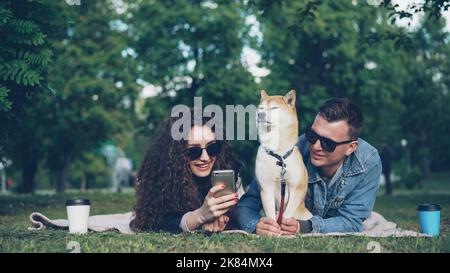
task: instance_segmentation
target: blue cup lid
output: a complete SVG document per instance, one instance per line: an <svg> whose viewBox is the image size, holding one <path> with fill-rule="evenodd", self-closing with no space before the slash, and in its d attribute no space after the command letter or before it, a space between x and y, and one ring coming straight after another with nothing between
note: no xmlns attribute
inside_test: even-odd
<svg viewBox="0 0 450 273"><path fill-rule="evenodd" d="M438 204L429 204L425 203L427 204L420 204L417 206L417 210L420 211L439 211L441 210L441 206Z"/></svg>
<svg viewBox="0 0 450 273"><path fill-rule="evenodd" d="M66 200L66 201L65 205L68 206L76 206L87 205L91 205L90 200L88 199L74 199L70 200Z"/></svg>

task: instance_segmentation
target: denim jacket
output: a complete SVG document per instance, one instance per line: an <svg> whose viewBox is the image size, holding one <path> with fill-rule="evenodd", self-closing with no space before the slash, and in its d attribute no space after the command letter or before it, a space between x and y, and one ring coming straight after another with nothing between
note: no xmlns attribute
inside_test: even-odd
<svg viewBox="0 0 450 273"><path fill-rule="evenodd" d="M355 152L345 158L341 168L334 176L329 186L321 179L316 169L311 163L307 142L303 134L299 139L298 146L308 171L308 190L305 202L306 206L314 216L310 219L312 226L312 232L317 233L342 232L359 232L363 230L362 222L369 217L374 205L379 185L381 173L381 161L377 150L372 146L362 139L358 139L358 147ZM262 207L259 188L255 177L246 193L240 200L238 204L238 220L240 228L248 232L254 232L261 216L260 211Z"/></svg>

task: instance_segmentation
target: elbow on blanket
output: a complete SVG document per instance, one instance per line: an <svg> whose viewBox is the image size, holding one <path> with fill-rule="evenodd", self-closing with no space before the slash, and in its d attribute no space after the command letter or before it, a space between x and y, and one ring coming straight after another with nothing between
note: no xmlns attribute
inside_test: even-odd
<svg viewBox="0 0 450 273"><path fill-rule="evenodd" d="M347 218L340 216L342 217L335 218L335 220L329 222L325 220L325 224L322 231L321 232L319 228L319 232L327 233L332 232L341 232L345 233L350 232L361 232L363 231L363 227L362 222L360 219L351 218Z"/></svg>
<svg viewBox="0 0 450 273"><path fill-rule="evenodd" d="M356 223L353 225L353 229L352 232L362 232L363 230L363 228L362 223L358 222L360 223Z"/></svg>
<svg viewBox="0 0 450 273"><path fill-rule="evenodd" d="M348 219L346 222L345 226L346 230L345 232L362 232L363 230L362 220L358 219Z"/></svg>

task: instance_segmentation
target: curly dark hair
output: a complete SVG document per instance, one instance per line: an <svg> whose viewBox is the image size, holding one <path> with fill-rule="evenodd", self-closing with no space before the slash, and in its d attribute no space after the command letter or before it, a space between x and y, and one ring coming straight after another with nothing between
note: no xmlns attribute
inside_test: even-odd
<svg viewBox="0 0 450 273"><path fill-rule="evenodd" d="M189 158L187 154L187 140L174 140L171 135L171 129L173 124L178 118L172 117L163 122L158 134L150 146L138 173L135 182L135 186L137 202L134 208L134 218L130 225L133 230L137 232L155 231L160 230L164 220L171 215L178 214L182 214L199 208L203 203L204 197L211 187L210 176L205 179L196 179L189 166ZM222 140L221 143L222 148L216 159L213 170L228 169L233 169L237 179L243 166L241 162L236 158L231 145L228 141ZM204 125L212 118L206 117L202 117L202 125ZM191 111L191 124L194 124L194 116L192 108ZM224 132L224 139L226 139L226 133ZM214 131L214 127L210 130Z"/></svg>

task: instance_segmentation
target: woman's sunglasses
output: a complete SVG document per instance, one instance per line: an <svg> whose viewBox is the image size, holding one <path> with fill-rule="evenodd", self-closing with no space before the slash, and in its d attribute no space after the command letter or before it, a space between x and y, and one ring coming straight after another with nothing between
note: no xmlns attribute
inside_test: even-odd
<svg viewBox="0 0 450 273"><path fill-rule="evenodd" d="M208 145L204 148L199 147L197 146L188 148L187 151L190 160L195 160L201 157L203 150L206 150L207 154L211 157L216 156L218 155L221 149L221 145L219 142L215 142Z"/></svg>
<svg viewBox="0 0 450 273"><path fill-rule="evenodd" d="M336 146L344 144L350 143L355 140L349 140L340 142L336 142L328 138L318 135L312 128L308 128L305 133L306 138L309 143L314 144L315 144L317 140L320 140L320 143L323 150L330 153L334 152Z"/></svg>

